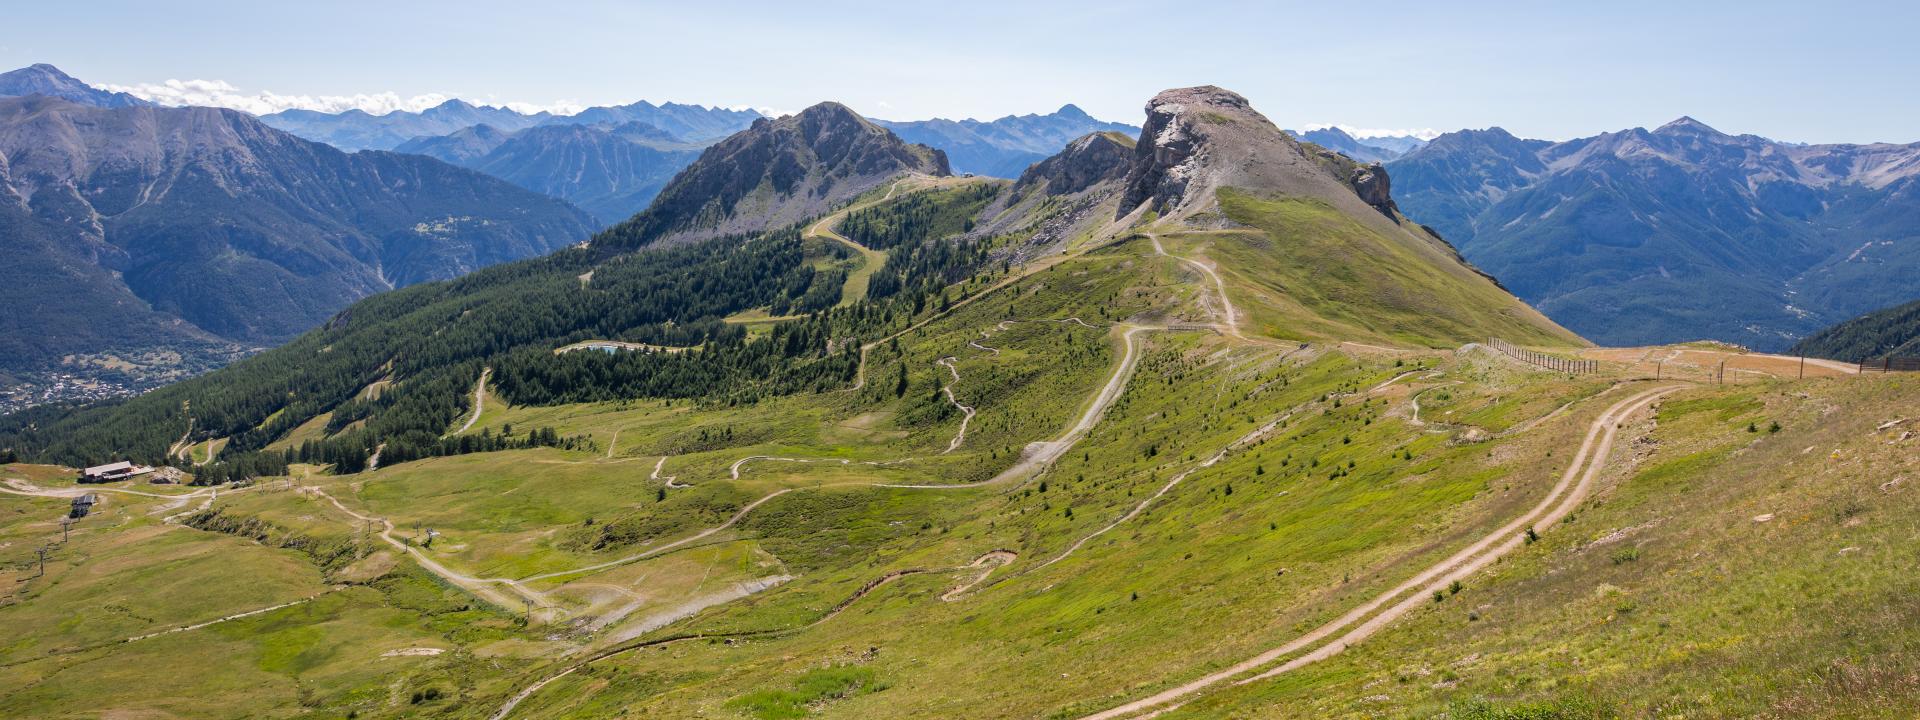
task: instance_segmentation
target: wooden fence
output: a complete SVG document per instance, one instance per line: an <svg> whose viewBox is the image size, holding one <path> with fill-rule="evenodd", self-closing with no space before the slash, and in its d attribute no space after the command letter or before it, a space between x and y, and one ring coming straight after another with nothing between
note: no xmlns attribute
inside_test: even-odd
<svg viewBox="0 0 1920 720"><path fill-rule="evenodd" d="M1889 356L1878 360L1870 360L1859 363L1859 372L1863 373L1872 372L1920 372L1920 357L1893 357Z"/></svg>
<svg viewBox="0 0 1920 720"><path fill-rule="evenodd" d="M1569 373L1582 374L1598 372L1599 366L1598 361L1590 360L1571 359L1521 348L1499 338L1489 338L1487 345L1496 350L1515 359L1550 370Z"/></svg>

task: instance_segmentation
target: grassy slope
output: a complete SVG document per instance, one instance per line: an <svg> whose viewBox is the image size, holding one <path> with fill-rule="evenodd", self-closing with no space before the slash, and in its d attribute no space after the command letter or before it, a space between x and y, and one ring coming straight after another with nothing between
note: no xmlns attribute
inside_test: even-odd
<svg viewBox="0 0 1920 720"><path fill-rule="evenodd" d="M1634 717L1908 717L1920 690L1915 660L1920 638L1912 597L1920 586L1909 571L1915 561L1912 483L1920 471L1912 440L1900 442L1901 429L1874 430L1897 414L1890 407L1920 401L1920 384L1910 377L1693 391L1663 404L1647 442L1619 450L1633 470L1614 474L1576 519L1447 601L1421 612L1349 654L1286 678L1194 704L1178 717L1267 716L1357 717L1424 716L1486 704L1505 710L1533 709L1538 717L1583 717L1617 713Z"/></svg>
<svg viewBox="0 0 1920 720"><path fill-rule="evenodd" d="M1196 248L1224 268L1236 303L1248 306L1241 313L1257 320L1248 330L1283 339L1380 341L1430 347L1448 347L1496 336L1524 344L1567 345L1579 340L1517 301L1489 281L1461 268L1442 268L1431 250L1420 250L1381 236L1323 204L1301 199L1269 199L1230 189L1219 193L1225 216L1253 231L1203 232L1165 235L1178 246Z"/></svg>
<svg viewBox="0 0 1920 720"><path fill-rule="evenodd" d="M1604 380L1539 374L1486 355L1362 355L1246 344L1204 332L1146 332L1135 379L1090 434L1041 478L1012 486L926 490L872 487L873 483L955 483L989 478L1028 442L1057 435L1115 366L1117 331L1049 320L1158 322L1188 316L1203 289L1184 265L1135 240L1064 262L871 352L865 388L733 407L637 402L538 408L490 406L472 432L543 426L594 440L587 451L532 450L432 459L353 476L304 478L363 512L391 518L404 538L439 530L430 556L465 573L519 577L616 559L708 526L769 491L794 487L729 530L676 551L590 574L533 581L575 623L524 631L360 535L346 517L307 493L256 493L223 499L226 511L317 542L363 542L365 558L322 571L296 552L141 519L92 525L126 571L190 583L83 583L77 571L0 609L40 632L9 651L31 655L83 637L55 623L68 607L163 608L205 594L176 614L199 620L350 582L319 601L197 631L0 668L0 711L17 716L107 710L210 714L191 698L237 698L212 712L232 716L488 717L513 692L571 663L571 650L694 631L784 631L723 642L691 641L620 655L558 680L520 706L514 717L773 717L800 705L823 717L1076 717L1237 662L1333 617L1534 504L1592 418L1619 393ZM1651 450L1631 477L1612 477L1588 509L1433 609L1420 611L1346 654L1271 682L1200 696L1182 716L1428 715L1478 700L1660 714L1860 715L1914 700L1911 557L1908 488L1878 489L1889 477L1920 477L1897 432L1877 433L1886 398L1920 399L1920 385L1896 378L1695 390L1664 405L1658 428L1632 427L1618 447L1622 459ZM1517 316L1458 312L1427 328L1412 319L1422 304L1475 298L1478 287L1418 275L1386 248L1348 275L1304 276L1314 239L1348 232L1306 204L1257 202L1230 212L1267 233L1162 235L1171 252L1218 261L1246 321L1275 336L1449 345L1490 334L1549 346L1570 341ZM13 568L64 502L9 497L0 530ZM955 602L940 597L977 572L953 570L994 549L1019 556ZM1043 566L1183 472L1185 479L1139 516ZM727 604L680 612L730 586L782 574L792 580ZM887 572L921 570L877 589L818 627L807 626ZM961 419L939 388L979 410L959 451L943 454ZM1284 417L1263 440L1201 466L1237 438ZM172 552L219 543L223 563L177 562ZM753 462L733 481L728 468L752 454L808 458L814 463ZM663 472L693 487L666 491L650 473L663 455ZM1418 292L1384 299L1367 292L1400 281ZM404 647L447 648L440 656L382 657ZM1380 391L1369 390L1415 367L1436 369ZM101 614L85 626L110 636L126 631ZM187 680L146 670L185 663L195 670ZM1468 424L1495 437L1463 443ZM1417 394L1425 427L1407 417ZM595 636L581 626L619 617ZM960 381L935 362L952 356Z"/></svg>

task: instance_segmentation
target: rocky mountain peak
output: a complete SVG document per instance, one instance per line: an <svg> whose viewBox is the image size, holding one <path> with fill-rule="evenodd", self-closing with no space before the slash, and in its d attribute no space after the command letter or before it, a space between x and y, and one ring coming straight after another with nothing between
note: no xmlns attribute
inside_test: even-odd
<svg viewBox="0 0 1920 720"><path fill-rule="evenodd" d="M143 106L153 104L124 92L113 92L97 89L48 63L38 63L27 67L0 74L0 97L39 95L55 97L82 104L109 108Z"/></svg>
<svg viewBox="0 0 1920 720"><path fill-rule="evenodd" d="M1085 120L1092 120L1092 117L1076 105L1071 103L1064 105L1053 114L1066 119Z"/></svg>
<svg viewBox="0 0 1920 720"><path fill-rule="evenodd" d="M1253 109L1245 97L1217 86L1205 86L1164 91L1147 103L1146 119L1118 212L1121 217L1143 208L1165 215L1188 215L1213 205L1213 190L1228 186L1256 189L1262 192L1319 198L1352 208L1360 205L1349 182L1352 176L1316 154L1310 157L1301 144Z"/></svg>
<svg viewBox="0 0 1920 720"><path fill-rule="evenodd" d="M904 173L951 174L944 152L906 142L838 102L822 102L790 116L755 119L749 128L717 142L668 184L645 211L605 232L595 243L631 247L659 242L693 241L721 235L758 232L805 220Z"/></svg>
<svg viewBox="0 0 1920 720"><path fill-rule="evenodd" d="M1721 136L1725 134L1689 116L1682 116L1657 128L1653 132L1660 135L1687 136Z"/></svg>

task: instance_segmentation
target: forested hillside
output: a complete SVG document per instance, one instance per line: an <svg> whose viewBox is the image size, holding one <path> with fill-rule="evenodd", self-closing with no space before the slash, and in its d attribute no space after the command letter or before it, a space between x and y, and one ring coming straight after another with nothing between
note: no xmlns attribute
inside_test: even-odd
<svg viewBox="0 0 1920 720"><path fill-rule="evenodd" d="M464 410L467 393L485 367L505 400L530 405L626 398L686 398L736 404L771 395L830 389L853 381L858 340L905 324L947 302L941 289L986 270L982 246L939 241L938 231L989 202L1000 186L984 186L898 198L861 214L865 226L903 228L870 302L837 310L844 274L815 270L797 228L615 255L601 249L571 249L543 258L489 268L455 281L425 284L369 298L293 342L208 376L179 383L130 400L86 408L47 407L0 419L0 445L38 459L80 466L119 456L161 464L179 439L228 438L220 463L196 470L203 481L277 472L289 461L326 462L343 471L357 471L377 451L387 463L448 452L439 439ZM763 337L748 339L743 327L721 321L728 315L768 306L807 317L776 325ZM590 338L681 348L687 352L555 353L555 348ZM323 414L328 438L293 453L256 452ZM376 396L362 390L376 384L386 388Z"/></svg>
<svg viewBox="0 0 1920 720"><path fill-rule="evenodd" d="M1920 300L1875 311L1822 330L1801 340L1790 349L1791 353L1855 362L1863 362L1890 357L1920 357Z"/></svg>

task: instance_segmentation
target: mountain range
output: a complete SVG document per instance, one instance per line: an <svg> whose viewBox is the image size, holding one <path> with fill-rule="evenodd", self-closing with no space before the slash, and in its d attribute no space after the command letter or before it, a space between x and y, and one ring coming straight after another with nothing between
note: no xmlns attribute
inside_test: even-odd
<svg viewBox="0 0 1920 720"><path fill-rule="evenodd" d="M600 717L1062 719L1277 717L1595 720L1618 717L1903 717L1916 698L1910 538L1916 533L1914 382L1701 344L1653 349L1597 348L1509 292L1406 207L1394 169L1288 134L1228 89L1167 89L1146 102L1138 133L1087 132L1010 179L953 175L944 151L910 142L833 101L752 125L706 148L633 218L555 251L364 297L283 344L217 370L114 402L46 406L0 416L0 457L13 512L0 514L13 593L1 606L0 712L12 716L238 717L477 718ZM76 136L115 113L175 117L351 163L408 162L446 174L381 188L391 196L475 174L420 155L338 151L208 109L89 108L38 96L8 101L85 108ZM118 460L169 466L193 487L77 486L73 469ZM494 154L517 134L486 128L455 137L437 151L469 160ZM96 204L179 196L181 171L136 189L75 194ZM1556 163L1543 144L1513 141L1541 163L1502 176L1521 188ZM664 143L656 125L600 126ZM1896 309L1861 336L1912 324ZM225 205L171 207L220 219Z"/></svg>
<svg viewBox="0 0 1920 720"><path fill-rule="evenodd" d="M1355 160L1363 162L1383 162L1401 157L1426 143L1416 137L1394 137L1358 139L1338 127L1327 127L1305 132L1289 131L1297 138L1346 155Z"/></svg>
<svg viewBox="0 0 1920 720"><path fill-rule="evenodd" d="M1920 271L1920 144L1800 145L1749 135L1729 135L1685 117L1652 130L1638 128L1561 142L1520 139L1499 128L1448 133L1388 164L1396 181L1397 197L1410 216L1431 225L1460 247L1465 256L1567 327L1603 344L1634 345L1712 338L1769 350L1782 349L1809 332L1872 309L1911 299Z"/></svg>
<svg viewBox="0 0 1920 720"><path fill-rule="evenodd" d="M650 124L684 141L697 142L717 140L744 128L761 114L752 110L736 110L670 103L657 105L644 101L622 106L592 107L571 115L559 115L548 112L523 113L504 107L478 106L456 98L422 111L396 111L377 116L357 109L334 113L295 109L260 116L264 124L348 151L367 149L393 150L414 139L444 136L478 125L486 125L498 131L511 132L540 125L618 125L635 122Z"/></svg>
<svg viewBox="0 0 1920 720"><path fill-rule="evenodd" d="M644 210L665 184L698 157L705 143L690 143L645 122L631 121L620 124L545 124L510 132L485 124L470 126L447 135L417 137L395 148L395 152L423 154L500 178L520 186L567 200L593 215L601 226L611 225Z"/></svg>
<svg viewBox="0 0 1920 720"><path fill-rule="evenodd" d="M1147 252L1207 253L1223 288L1246 319L1208 320L1218 332L1313 342L1353 338L1449 348L1488 334L1562 346L1580 342L1465 262L1446 242L1400 213L1381 169L1291 138L1233 92L1207 86L1166 91L1150 101L1139 140L1112 132L1090 133L1011 181L952 177L942 151L907 142L837 102L823 102L794 115L756 120L750 128L708 148L643 212L595 235L589 244L435 283L389 292L350 306L324 325L239 366L169 386L120 406L89 409L61 422L124 427L115 444L142 461L160 462L191 406L196 437L236 437L230 452L249 453L324 412L341 413L365 385L379 378L397 388L390 402L349 412L373 421L349 441L360 452L388 444L391 459L430 451L397 449L438 435L446 392L484 364L509 401L517 403L598 397L616 381L601 368L583 376L551 348L591 337L704 350L662 354L662 367L630 368L667 383L647 392L683 397L761 387L829 387L854 370L835 333L874 333L938 310L948 284L1012 272L1011 266L1132 243ZM60 431L58 421L28 436L10 436L21 446L83 463L97 450L84 433ZM856 302L858 313L825 312L779 324L773 336L753 340L722 318L745 312L822 311ZM858 239L884 259L859 296L842 294L854 275L837 267L838 248ZM1174 314L1159 321L1204 326L1202 317ZM766 386L766 372L798 376ZM842 222L846 240L830 240L834 222ZM347 157L409 157L364 151ZM264 387L305 389L276 395Z"/></svg>
<svg viewBox="0 0 1920 720"><path fill-rule="evenodd" d="M1091 133L1114 132L1130 135L1138 134L1138 127L1097 120L1074 105L1068 104L1049 114L1008 115L991 121L934 119L919 121L874 120L875 124L888 128L903 140L941 149L947 154L955 172L1016 179L1032 164L1057 153L1070 142Z"/></svg>
<svg viewBox="0 0 1920 720"><path fill-rule="evenodd" d="M454 277L485 265L549 252L587 237L593 222L575 207L488 176L420 156L381 152L347 153L273 129L244 113L214 108L173 108L112 102L102 108L40 94L0 100L0 208L9 255L4 340L0 340L0 372L45 390L48 374L71 374L79 386L105 382L136 388L210 367L250 348L276 344L317 325L350 302L374 293L422 281Z"/></svg>

